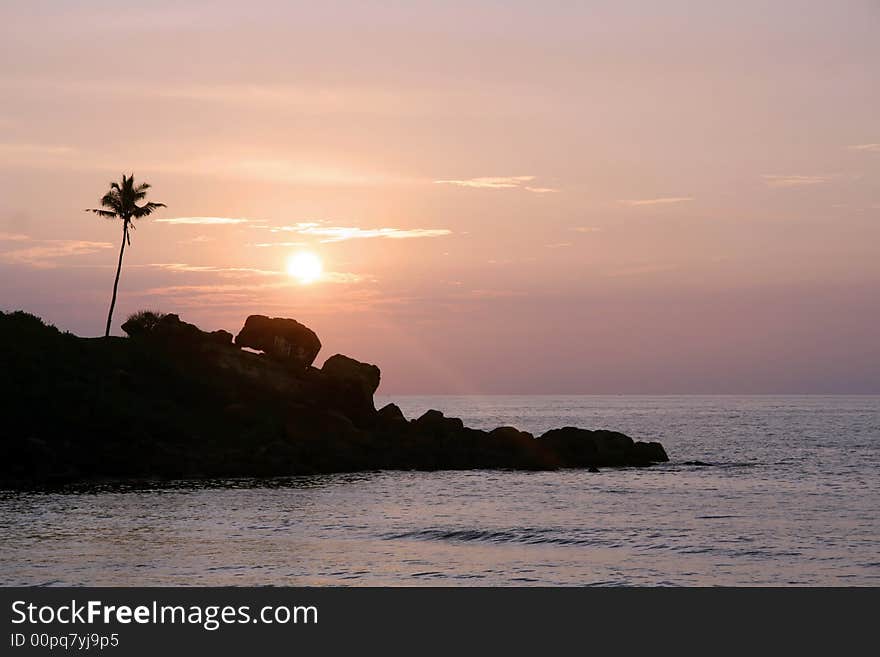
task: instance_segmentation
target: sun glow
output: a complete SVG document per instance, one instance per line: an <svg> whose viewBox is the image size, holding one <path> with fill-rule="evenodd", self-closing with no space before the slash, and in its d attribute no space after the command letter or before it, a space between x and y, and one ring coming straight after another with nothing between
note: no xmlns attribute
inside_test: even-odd
<svg viewBox="0 0 880 657"><path fill-rule="evenodd" d="M315 254L311 252L300 252L290 256L287 262L287 271L288 275L295 279L301 284L310 284L320 279L323 272L323 266L320 258Z"/></svg>

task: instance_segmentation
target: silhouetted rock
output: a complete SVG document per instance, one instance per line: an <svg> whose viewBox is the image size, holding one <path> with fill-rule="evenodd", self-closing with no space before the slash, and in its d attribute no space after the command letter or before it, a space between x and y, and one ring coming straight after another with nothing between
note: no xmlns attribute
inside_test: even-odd
<svg viewBox="0 0 880 657"><path fill-rule="evenodd" d="M240 347L246 347L262 351L267 355L279 361L289 364L302 370L312 364L321 348L320 340L312 330L293 319L281 318L271 318L260 315L252 315L247 318L242 329L235 338L235 344Z"/></svg>
<svg viewBox="0 0 880 657"><path fill-rule="evenodd" d="M658 462L667 462L669 458L662 445L658 442L635 442L633 448L635 458L642 461L646 464Z"/></svg>
<svg viewBox="0 0 880 657"><path fill-rule="evenodd" d="M413 426L419 431L429 435L449 435L460 431L464 429L464 425L462 420L458 418L447 418L441 411L432 409L427 411L420 417L412 421Z"/></svg>
<svg viewBox="0 0 880 657"><path fill-rule="evenodd" d="M326 374L334 379L349 380L358 383L366 395L372 396L378 388L380 381L380 371L377 366L361 362L349 357L339 354L335 354L326 361L321 369Z"/></svg>
<svg viewBox="0 0 880 657"><path fill-rule="evenodd" d="M634 465L638 466L658 462L668 461L668 455L659 443L635 443L630 437L618 432L603 430L594 431L571 427L547 431L538 439L556 453L565 465L579 467L596 467Z"/></svg>
<svg viewBox="0 0 880 657"><path fill-rule="evenodd" d="M488 433L489 435L495 438L504 440L521 439L528 439L530 440L534 438L532 434L527 432L522 431L510 426L503 426L494 429Z"/></svg>
<svg viewBox="0 0 880 657"><path fill-rule="evenodd" d="M202 342L209 342L215 344L231 346L232 342L232 334L224 330L205 332L194 325L183 321L175 314L163 314L150 311L140 311L130 316L121 327L131 338L148 338L180 343L191 344Z"/></svg>
<svg viewBox="0 0 880 657"><path fill-rule="evenodd" d="M395 403L389 403L377 411L376 416L378 422L381 426L393 428L406 426L407 421L401 409Z"/></svg>
<svg viewBox="0 0 880 657"><path fill-rule="evenodd" d="M394 403L375 411L373 396L381 379L378 367L336 354L319 369L309 366L320 346L316 336L298 322L251 316L235 342L270 351L260 355L231 346L231 334L225 331L205 332L173 315L150 314L129 325L133 338L85 339L61 332L29 314L0 312L0 343L16 347L0 350L0 415L4 420L4 438L0 442L0 485L14 486L95 478L175 478L289 475L385 469L507 469L540 470L571 467L641 466L669 460L661 444L635 442L623 433L569 428L551 430L538 438L509 426L486 431L465 427L463 421L432 409L410 422Z"/></svg>
<svg viewBox="0 0 880 657"><path fill-rule="evenodd" d="M380 379L380 371L377 366L361 362L340 354L336 354L330 357L324 364L321 370L330 389L330 393L335 399L336 404L355 418L362 422L371 417L375 414L373 396L379 385Z"/></svg>
<svg viewBox="0 0 880 657"><path fill-rule="evenodd" d="M227 346L232 346L233 340L233 334L223 329L211 332L207 334L207 339L216 344Z"/></svg>

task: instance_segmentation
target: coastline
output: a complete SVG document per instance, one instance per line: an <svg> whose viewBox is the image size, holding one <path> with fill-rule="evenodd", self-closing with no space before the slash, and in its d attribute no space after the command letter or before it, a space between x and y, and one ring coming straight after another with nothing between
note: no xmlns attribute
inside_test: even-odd
<svg viewBox="0 0 880 657"><path fill-rule="evenodd" d="M162 316L154 325L126 327L132 337L91 339L63 333L24 312L0 315L0 340L17 348L4 351L6 426L11 438L3 443L3 470L0 479L7 486L113 479L193 479L233 477L268 477L380 470L542 470L644 466L669 460L664 447L656 442L639 442L620 432L563 427L535 435L506 425L488 430L465 427L464 422L434 409L408 420L394 402L376 410L373 398L380 381L380 368L339 354L329 357L321 368L311 366L321 346L313 332L293 320L251 316L235 339L226 331L207 333L173 315Z"/></svg>

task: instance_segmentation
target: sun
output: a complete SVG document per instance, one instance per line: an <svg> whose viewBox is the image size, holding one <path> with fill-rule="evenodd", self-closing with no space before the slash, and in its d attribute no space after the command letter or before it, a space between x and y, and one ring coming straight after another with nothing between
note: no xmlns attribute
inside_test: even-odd
<svg viewBox="0 0 880 657"><path fill-rule="evenodd" d="M286 268L288 275L295 279L301 284L310 284L320 279L323 271L323 267L321 259L314 253L306 251L296 253L289 257Z"/></svg>

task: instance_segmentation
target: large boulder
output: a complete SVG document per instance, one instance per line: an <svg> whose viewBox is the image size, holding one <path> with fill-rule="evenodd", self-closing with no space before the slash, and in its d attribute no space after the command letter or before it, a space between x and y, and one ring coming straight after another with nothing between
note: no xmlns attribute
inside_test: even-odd
<svg viewBox="0 0 880 657"><path fill-rule="evenodd" d="M551 451L563 467L641 466L669 460L661 444L654 442L648 443L636 442L628 436L619 432L603 430L594 431L572 427L549 430L540 437L540 444Z"/></svg>
<svg viewBox="0 0 880 657"><path fill-rule="evenodd" d="M379 385L381 373L378 367L372 364L364 363L337 353L326 360L320 371L328 388L332 404L340 409L357 423L363 423L375 418L375 410L373 396Z"/></svg>
<svg viewBox="0 0 880 657"><path fill-rule="evenodd" d="M236 345L261 351L271 358L289 365L296 369L305 369L312 364L321 348L321 343L314 331L293 319L283 318L271 318L260 315L252 315L247 318L242 329L234 340Z"/></svg>
<svg viewBox="0 0 880 657"><path fill-rule="evenodd" d="M462 431L464 427L463 421L459 418L447 417L440 411L435 409L429 409L420 417L411 421L412 426L422 435L431 436L435 437L452 435Z"/></svg>
<svg viewBox="0 0 880 657"><path fill-rule="evenodd" d="M327 359L321 369L322 372L332 379L349 381L358 385L366 396L372 397L378 388L381 376L380 369L375 365L361 362L349 357L340 354L336 354Z"/></svg>

